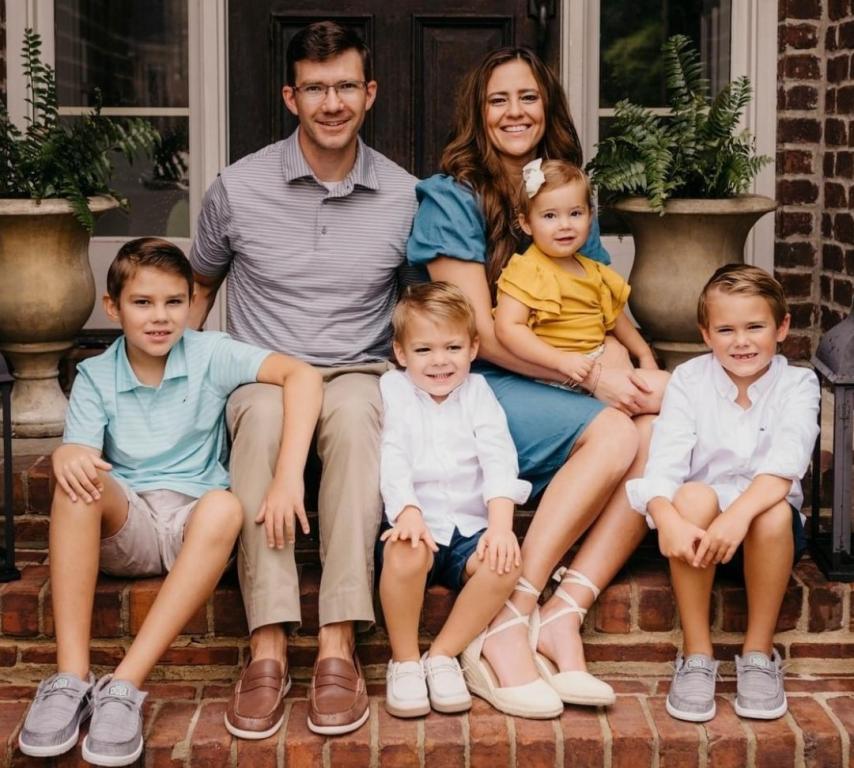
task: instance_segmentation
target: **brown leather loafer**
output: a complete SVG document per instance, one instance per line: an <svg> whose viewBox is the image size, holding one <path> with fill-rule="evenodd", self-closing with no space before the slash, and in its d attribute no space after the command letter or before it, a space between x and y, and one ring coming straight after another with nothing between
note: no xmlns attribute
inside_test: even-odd
<svg viewBox="0 0 854 768"><path fill-rule="evenodd" d="M281 664L273 659L261 659L252 662L245 668L238 682L225 714L225 726L230 733L240 738L256 740L266 738L272 735L280 728L284 718L284 697L292 685L287 672L287 664L283 669Z"/></svg>
<svg viewBox="0 0 854 768"><path fill-rule="evenodd" d="M308 719L307 725L311 731L324 735L338 735L350 732L358 728L369 718L369 704L364 677L357 657L354 652L352 661L338 658L327 658L316 662L311 683Z"/></svg>

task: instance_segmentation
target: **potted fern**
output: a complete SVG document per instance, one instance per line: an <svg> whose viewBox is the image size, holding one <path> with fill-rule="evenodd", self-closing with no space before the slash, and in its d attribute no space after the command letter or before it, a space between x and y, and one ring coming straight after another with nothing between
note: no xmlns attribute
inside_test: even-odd
<svg viewBox="0 0 854 768"><path fill-rule="evenodd" d="M701 72L700 58L687 36L675 35L662 45L670 114L665 117L625 100L616 103L612 134L600 142L588 170L601 202L619 212L627 221L635 242L635 258L630 277L631 286L630 309L668 368L704 350L696 324L695 303L703 284L720 265L743 260L744 243L751 228L761 216L777 207L773 199L745 193L754 177L770 159L755 153L753 137L738 128L739 119L752 94L749 79L743 76L723 88L712 100Z"/></svg>
<svg viewBox="0 0 854 768"><path fill-rule="evenodd" d="M27 29L22 50L28 109L23 130L12 123L5 107L0 101L0 310L0 349L12 362L16 379L12 395L12 430L17 437L41 437L62 434L66 401L57 382L58 359L71 347L94 307L95 285L88 259L88 245L97 215L116 206L126 206L126 201L109 187L112 152L121 151L130 161L138 151L151 152L159 135L143 120L116 120L100 115L100 105L74 121L59 118L54 72L41 61L39 35Z"/></svg>

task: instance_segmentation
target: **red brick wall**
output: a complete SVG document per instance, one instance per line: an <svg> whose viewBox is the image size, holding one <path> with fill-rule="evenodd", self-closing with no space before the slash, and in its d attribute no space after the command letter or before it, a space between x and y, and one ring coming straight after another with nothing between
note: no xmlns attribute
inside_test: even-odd
<svg viewBox="0 0 854 768"><path fill-rule="evenodd" d="M854 194L854 152L854 57L854 0L779 0L779 15L777 197L775 266L792 304L793 330L785 350L793 358L808 359L820 334L849 313L854 295Z"/></svg>

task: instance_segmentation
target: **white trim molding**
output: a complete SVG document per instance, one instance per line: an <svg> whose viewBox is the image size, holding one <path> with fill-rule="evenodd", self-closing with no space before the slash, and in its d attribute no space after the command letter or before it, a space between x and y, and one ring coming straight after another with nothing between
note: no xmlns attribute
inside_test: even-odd
<svg viewBox="0 0 854 768"><path fill-rule="evenodd" d="M31 28L41 36L42 44L42 61L53 66L55 55L54 4L53 0L12 0L6 3L6 46L7 68L7 107L10 120L21 129L25 128L26 102L26 84L23 75L23 62L21 54L24 41L25 28Z"/></svg>

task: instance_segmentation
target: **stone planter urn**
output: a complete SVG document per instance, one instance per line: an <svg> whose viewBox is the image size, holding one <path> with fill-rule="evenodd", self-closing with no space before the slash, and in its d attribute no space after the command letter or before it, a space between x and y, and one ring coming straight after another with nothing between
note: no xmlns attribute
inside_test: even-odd
<svg viewBox="0 0 854 768"><path fill-rule="evenodd" d="M39 202L27 199L0 199L0 350L10 361L14 369L11 411L13 436L35 438L62 435L67 401L58 384L58 361L72 345L90 315L95 302L95 284L88 257L89 234L74 218L70 203L60 199L46 199ZM118 205L111 196L89 198L90 209L97 215Z"/></svg>
<svg viewBox="0 0 854 768"><path fill-rule="evenodd" d="M742 195L727 199L671 199L666 202L664 216L652 210L644 197L629 197L614 203L613 208L626 219L635 242L635 256L629 279L632 289L629 299L631 312L667 369L671 370L680 363L707 350L697 327L696 314L697 299L702 288L717 268L727 263L742 262L746 238L750 230L760 217L776 208L776 202L766 196Z"/></svg>

